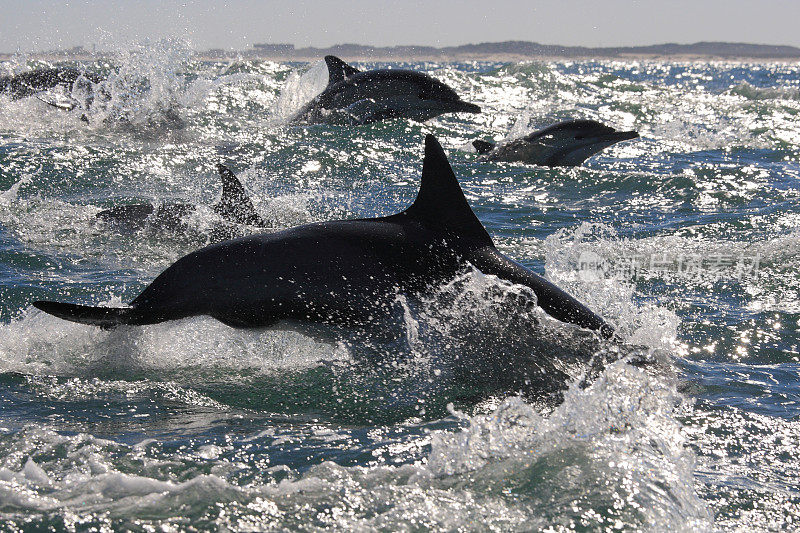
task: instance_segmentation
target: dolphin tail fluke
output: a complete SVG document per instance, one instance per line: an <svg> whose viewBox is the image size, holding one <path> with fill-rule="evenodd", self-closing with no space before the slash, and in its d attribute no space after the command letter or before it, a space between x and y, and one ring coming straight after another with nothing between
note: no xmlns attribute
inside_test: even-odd
<svg viewBox="0 0 800 533"><path fill-rule="evenodd" d="M328 69L329 79L328 84L332 85L341 81L350 76L361 71L349 65L339 58L332 55L327 55L324 59Z"/></svg>
<svg viewBox="0 0 800 533"><path fill-rule="evenodd" d="M479 140L475 140L472 144L476 150L478 154L484 154L489 152L494 149L494 144L485 141Z"/></svg>
<svg viewBox="0 0 800 533"><path fill-rule="evenodd" d="M38 309L59 318L83 324L98 326L104 329L111 329L117 326L128 324L132 325L137 324L132 308L122 308L96 307L62 302L46 301L36 301L32 304Z"/></svg>
<svg viewBox="0 0 800 533"><path fill-rule="evenodd" d="M219 201L212 207L216 212L225 219L241 224L263 227L265 225L263 221L256 211L254 206L241 183L231 170L221 163L217 163L217 168L223 186L222 195Z"/></svg>

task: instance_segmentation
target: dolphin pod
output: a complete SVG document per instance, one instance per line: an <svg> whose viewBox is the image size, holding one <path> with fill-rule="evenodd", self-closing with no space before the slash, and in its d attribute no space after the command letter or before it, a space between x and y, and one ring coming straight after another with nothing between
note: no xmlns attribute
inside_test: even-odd
<svg viewBox="0 0 800 533"><path fill-rule="evenodd" d="M490 161L521 162L529 164L553 167L558 166L579 166L590 157L619 142L640 137L636 131L620 131L593 120L573 120L559 123L514 140L497 146L481 140L474 141L473 145L481 156L481 160Z"/></svg>
<svg viewBox="0 0 800 533"><path fill-rule="evenodd" d="M471 264L483 273L529 287L536 295L538 304L550 317L596 331L607 338L613 335L613 328L595 313L560 288L500 253L469 205L440 144L432 135L427 135L419 195L408 209L387 217L314 223L279 232L249 236L205 247L180 259L164 271L125 308L109 308L48 301L33 302L35 307L63 319L107 328L123 325L146 325L198 315L209 315L234 328L265 327L287 320L355 325L368 323L387 315L398 294L424 296Z"/></svg>
<svg viewBox="0 0 800 533"><path fill-rule="evenodd" d="M380 69L361 72L333 55L324 57L328 70L328 84L324 91L307 104L293 117L292 121L312 123L344 121L359 124L365 124L393 118L407 118L418 121L425 121L445 113L459 112L480 113L480 107L462 100L455 91L443 83L424 73L402 69Z"/></svg>
<svg viewBox="0 0 800 533"><path fill-rule="evenodd" d="M180 227L182 218L196 210L197 206L191 204L171 202L156 206L150 203L131 204L118 206L98 212L96 217L108 223L124 225L137 230L147 224L161 228L175 228ZM258 214L240 181L236 177L227 167L221 164L217 164L217 168L222 184L222 193L219 201L211 206L212 210L224 219L231 222L264 228L268 225Z"/></svg>

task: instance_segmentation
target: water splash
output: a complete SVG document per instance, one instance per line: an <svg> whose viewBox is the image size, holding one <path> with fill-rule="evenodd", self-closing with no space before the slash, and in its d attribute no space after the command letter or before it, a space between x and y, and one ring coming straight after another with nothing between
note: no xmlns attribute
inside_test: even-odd
<svg viewBox="0 0 800 533"><path fill-rule="evenodd" d="M286 80L278 98L271 111L275 123L286 123L306 104L322 92L328 84L328 73L326 63L322 61L318 61L302 74L298 71L293 71Z"/></svg>
<svg viewBox="0 0 800 533"><path fill-rule="evenodd" d="M155 126L144 135L109 123L85 123L37 101L9 102L0 109L3 196L0 202L3 321L0 339L0 494L7 527L141 529L203 527L209 529L468 529L479 523L489 529L708 529L714 512L717 527L745 530L791 528L800 515L791 459L797 432L797 242L797 66L574 61L522 66L419 64L485 108L484 115L444 116L423 125L397 120L362 129L286 128L267 117L293 67L258 61L207 64L176 58L153 101L146 90L126 103L145 132L150 108ZM198 242L187 244L175 236L137 234L129 246L122 237L93 233L90 210L126 201L172 198L208 205L219 192L210 167L216 159L238 163L260 211L286 223L386 214L413 200L419 177L419 141L426 132L440 135L448 146L463 145L478 132L492 138L577 116L638 129L644 137L570 170L478 163L468 153L449 154L474 209L503 250L546 274L613 322L645 362L603 345L594 336L548 319L525 290L470 271L426 300L398 302L396 336L386 339L347 338L331 345L297 332L240 332L202 317L133 331L102 332L28 312L31 299L128 301L173 258L203 242L204 218L195 219ZM761 276L737 280L729 276L683 279L654 271L633 279L588 275L579 268L582 257L597 261L662 253L713 254L761 253ZM163 109L175 109L185 124L181 131L158 126ZM135 81L160 76L142 67ZM86 66L113 72L114 64Z"/></svg>
<svg viewBox="0 0 800 533"><path fill-rule="evenodd" d="M417 517L431 528L464 528L476 522L496 528L536 527L710 530L711 515L693 490L694 459L675 416L675 404L681 400L670 383L623 364L617 364L589 389L572 388L565 402L546 418L519 398L508 398L483 416L455 413L465 427L459 431L434 430L426 445L414 444L409 451L418 461L399 466L349 467L325 461L306 470L267 468L270 459L258 460L262 448L275 453L288 442L273 430L226 443L205 439L174 450L148 440L130 446L85 435L63 436L48 429L30 427L17 434L0 437L4 453L0 486L15 496L5 502L16 510L82 512L91 520L124 525L133 519L175 522L187 506L210 510L221 501L229 512L204 514L207 523L240 528L247 524L257 528L276 521L286 527L296 527L303 516L310 516L313 528L398 528ZM305 436L294 433L292 439L358 450L357 436L347 429L332 434L316 431ZM380 447L412 444L387 435ZM234 453L237 447L246 441L254 454ZM203 466L211 457L216 465L210 474ZM301 509L313 511L302 516Z"/></svg>
<svg viewBox="0 0 800 533"><path fill-rule="evenodd" d="M143 127L150 128L159 126L172 128L183 127L184 121L181 115L181 108L195 103L187 90L187 84L184 72L191 53L187 45L177 41L163 40L154 44L142 45L129 49L119 51L115 62L118 66L109 72L106 80L88 87L75 86L73 92L90 89L92 93L92 105L84 111L91 125L108 123L121 125L135 129Z"/></svg>

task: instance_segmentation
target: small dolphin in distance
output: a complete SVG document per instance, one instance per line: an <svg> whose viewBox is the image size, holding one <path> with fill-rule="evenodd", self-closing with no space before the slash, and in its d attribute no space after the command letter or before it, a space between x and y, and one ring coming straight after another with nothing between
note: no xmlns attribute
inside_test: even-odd
<svg viewBox="0 0 800 533"><path fill-rule="evenodd" d="M480 107L462 100L455 91L443 83L422 72L402 69L380 69L361 72L333 55L324 57L328 70L329 81L324 91L307 104L293 117L292 121L314 123L344 121L356 124L365 124L395 118L406 118L422 122L445 113L461 112L480 113Z"/></svg>
<svg viewBox="0 0 800 533"><path fill-rule="evenodd" d="M144 203L123 205L104 210L97 213L96 217L104 222L112 224L123 225L131 229L140 229L147 224L153 227L165 229L173 229L180 228L182 224L182 218L196 210L197 206L192 204L169 202L156 206L150 203ZM258 214L240 181L236 177L227 167L221 164L217 164L217 168L222 184L222 194L219 201L211 206L212 210L224 219L230 222L264 228L269 226Z"/></svg>
<svg viewBox="0 0 800 533"><path fill-rule="evenodd" d="M389 316L398 294L422 296L431 293L471 264L485 274L529 287L536 294L538 305L548 314L561 321L598 331L603 337L610 337L614 330L604 320L557 286L501 254L471 209L439 143L432 135L427 135L420 190L414 203L402 212L386 217L307 224L279 232L249 236L211 245L183 257L159 275L127 308L96 307L49 301L34 301L34 307L63 319L108 328L124 324L146 325L198 315L208 315L232 327L268 327L285 320L358 326Z"/></svg>
<svg viewBox="0 0 800 533"><path fill-rule="evenodd" d="M559 166L579 166L589 158L606 148L619 142L640 137L636 131L620 131L593 120L572 120L556 124L530 134L522 138L498 145L476 139L472 144L481 156L479 160L488 161L519 162L528 164L552 167Z"/></svg>

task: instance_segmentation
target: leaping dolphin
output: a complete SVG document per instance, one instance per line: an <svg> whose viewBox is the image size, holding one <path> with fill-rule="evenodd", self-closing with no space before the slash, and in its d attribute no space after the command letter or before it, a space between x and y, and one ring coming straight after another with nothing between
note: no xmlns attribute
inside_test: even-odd
<svg viewBox="0 0 800 533"><path fill-rule="evenodd" d="M590 157L619 142L640 137L636 131L620 131L593 120L574 120L559 123L506 143L498 145L479 140L474 141L473 145L481 156L481 160L490 161L521 162L529 164L553 167L558 166L579 166Z"/></svg>
<svg viewBox="0 0 800 533"><path fill-rule="evenodd" d="M529 287L536 295L539 306L552 317L611 336L614 331L604 320L557 286L501 254L469 205L439 143L432 135L427 135L420 190L414 203L402 212L387 217L308 224L279 232L249 236L205 247L182 258L162 272L127 308L96 307L49 301L34 301L34 307L66 320L108 328L123 324L145 325L197 315L209 315L232 327L266 327L283 320L363 325L389 315L398 294L420 296L431 293L444 282L453 279L469 263L486 274Z"/></svg>
<svg viewBox="0 0 800 533"><path fill-rule="evenodd" d="M98 84L104 79L96 74L84 72L78 69L70 67L51 68L37 69L11 76L0 76L0 93L8 93L13 100L34 96L51 106L66 110L70 110L81 104L70 95L76 82L82 78L93 84ZM52 94L52 89L62 88L68 94ZM91 93L91 85L86 92Z"/></svg>
<svg viewBox="0 0 800 533"><path fill-rule="evenodd" d="M139 229L148 224L155 227L173 229L181 227L182 219L196 210L197 206L192 204L169 202L155 206L150 203L131 204L119 206L104 210L97 213L96 217L105 222L115 224L120 224L133 229ZM236 177L227 167L221 164L217 164L217 168L222 184L222 193L219 201L211 206L212 210L224 219L231 222L264 228L269 226L258 214L240 181Z"/></svg>
<svg viewBox="0 0 800 533"><path fill-rule="evenodd" d="M329 81L324 91L307 104L293 117L293 121L313 123L344 121L359 124L365 124L393 118L407 118L421 122L445 113L458 112L480 113L480 107L462 100L452 88L424 73L401 69L379 69L362 72L334 56L329 55L324 58L328 69Z"/></svg>

